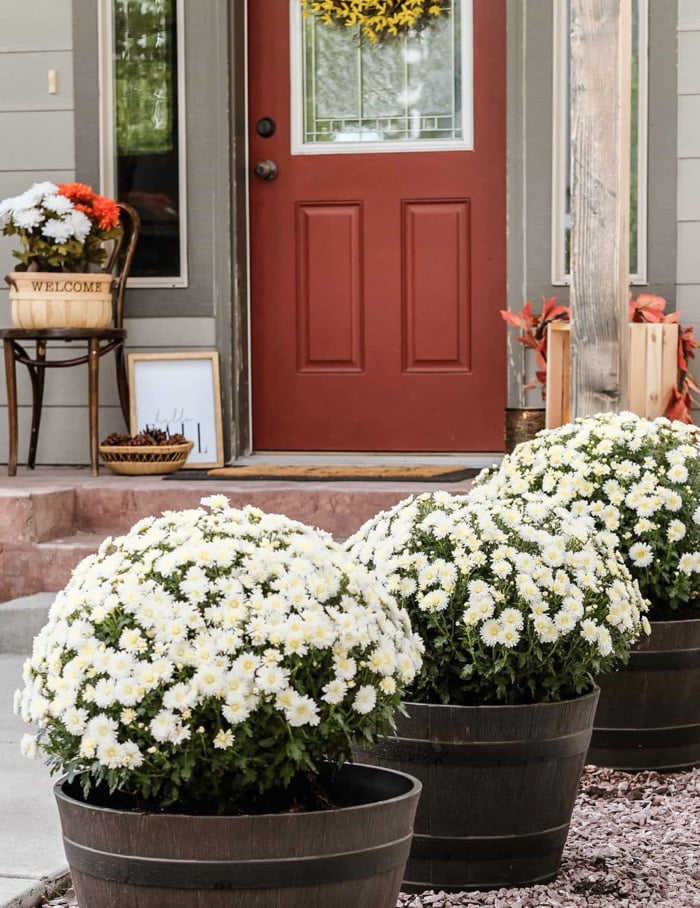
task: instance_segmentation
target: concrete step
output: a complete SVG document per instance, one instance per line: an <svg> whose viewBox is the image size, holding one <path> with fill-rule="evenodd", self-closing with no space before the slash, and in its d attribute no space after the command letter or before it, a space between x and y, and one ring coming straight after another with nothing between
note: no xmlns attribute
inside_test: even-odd
<svg viewBox="0 0 700 908"><path fill-rule="evenodd" d="M27 543L2 543L2 550L0 554L0 603L12 598L29 595L39 592L60 590L66 584L75 566L86 556L96 551L106 534L78 532L71 535L33 544Z"/></svg>
<svg viewBox="0 0 700 908"><path fill-rule="evenodd" d="M409 495L443 488L455 494L464 493L471 484L469 480L455 483L367 482L222 481L211 478L204 480L163 481L161 477L88 476L84 471L67 468L52 468L47 470L25 471L12 478L0 478L0 603L36 593L61 589L70 577L70 572L81 559L95 550L106 536L124 534L141 518L166 511L197 507L203 497L213 494L224 494L235 508L250 504L272 513L280 513L330 532L338 540L346 538L377 512L391 507Z"/></svg>
<svg viewBox="0 0 700 908"><path fill-rule="evenodd" d="M0 654L8 654L28 656L31 652L33 638L46 622L49 608L55 597L54 593L41 592L28 596L24 596L0 604Z"/></svg>

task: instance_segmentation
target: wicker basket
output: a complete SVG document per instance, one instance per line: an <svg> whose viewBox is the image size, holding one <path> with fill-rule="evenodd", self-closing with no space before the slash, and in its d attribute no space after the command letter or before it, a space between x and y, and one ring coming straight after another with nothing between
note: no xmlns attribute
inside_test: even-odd
<svg viewBox="0 0 700 908"><path fill-rule="evenodd" d="M104 465L112 472L123 475L149 475L170 473L176 471L184 465L193 446L193 442L189 441L185 443L169 445L100 445L99 450Z"/></svg>

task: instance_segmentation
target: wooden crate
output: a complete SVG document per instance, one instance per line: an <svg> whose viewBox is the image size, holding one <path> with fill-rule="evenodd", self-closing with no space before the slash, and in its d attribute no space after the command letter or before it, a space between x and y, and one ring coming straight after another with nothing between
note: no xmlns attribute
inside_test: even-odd
<svg viewBox="0 0 700 908"><path fill-rule="evenodd" d="M677 379L678 324L672 323L656 324L640 323L629 323L629 393L627 409L640 416L652 419L663 414ZM553 428L570 421L570 324L566 322L553 322L548 329L547 365L546 428Z"/></svg>

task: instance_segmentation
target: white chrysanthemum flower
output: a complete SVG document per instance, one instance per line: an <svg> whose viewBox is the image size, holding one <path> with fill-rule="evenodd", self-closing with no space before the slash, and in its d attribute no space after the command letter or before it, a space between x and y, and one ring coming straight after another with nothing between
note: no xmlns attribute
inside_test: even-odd
<svg viewBox="0 0 700 908"><path fill-rule="evenodd" d="M142 765L144 761L144 757L137 744L131 741L127 741L121 744L121 766L132 770L136 769Z"/></svg>
<svg viewBox="0 0 700 908"><path fill-rule="evenodd" d="M602 626L599 626L597 634L597 642L598 650L601 656L608 656L612 651L612 640L611 635L608 629Z"/></svg>
<svg viewBox="0 0 700 908"><path fill-rule="evenodd" d="M295 692L293 696L290 704L285 710L285 715L291 727L308 726L314 726L318 725L320 721L320 717L316 703L310 697L302 695Z"/></svg>
<svg viewBox="0 0 700 908"><path fill-rule="evenodd" d="M514 626L506 625L501 627L497 639L497 643L504 645L506 648L511 649L517 645L520 640L520 634Z"/></svg>
<svg viewBox="0 0 700 908"><path fill-rule="evenodd" d="M448 602L448 595L443 589L434 589L419 597L418 602L419 608L425 611L435 612L444 610L447 606Z"/></svg>
<svg viewBox="0 0 700 908"><path fill-rule="evenodd" d="M552 619L547 614L540 614L535 618L533 623L536 634L542 643L555 643L559 638L559 633Z"/></svg>
<svg viewBox="0 0 700 908"><path fill-rule="evenodd" d="M115 740L109 740L101 742L97 747L96 754L97 760L108 768L113 769L122 765L122 749L120 744Z"/></svg>
<svg viewBox="0 0 700 908"><path fill-rule="evenodd" d="M678 565L678 570L684 574L690 574L694 571L695 559L692 553L685 553L679 558Z"/></svg>
<svg viewBox="0 0 700 908"><path fill-rule="evenodd" d="M323 700L332 705L336 705L342 702L347 692L348 688L347 682L340 678L333 678L323 686Z"/></svg>
<svg viewBox="0 0 700 908"><path fill-rule="evenodd" d="M249 717L257 704L251 697L242 694L241 696L228 695L222 708L222 714L231 725L236 725L245 722Z"/></svg>
<svg viewBox="0 0 700 908"><path fill-rule="evenodd" d="M385 676L380 680L379 686L382 692L390 697L395 694L397 690L397 684L395 678L392 676Z"/></svg>
<svg viewBox="0 0 700 908"><path fill-rule="evenodd" d="M154 739L159 742L173 742L177 737L182 728L178 716L174 713L168 710L162 710L156 714L149 724L149 729Z"/></svg>
<svg viewBox="0 0 700 908"><path fill-rule="evenodd" d="M688 478L688 471L684 464L680 463L674 463L668 470L666 475L668 476L669 480L677 484L686 482Z"/></svg>
<svg viewBox="0 0 700 908"><path fill-rule="evenodd" d="M592 619L584 619L580 625L580 633L584 640L589 643L596 643L598 639L598 625Z"/></svg>
<svg viewBox="0 0 700 908"><path fill-rule="evenodd" d="M633 564L637 567L645 567L649 565L653 562L654 554L650 545L646 543L638 542L629 547L629 556Z"/></svg>
<svg viewBox="0 0 700 908"><path fill-rule="evenodd" d="M480 631L480 637L483 642L488 645L494 645L499 642L502 628L500 622L495 619L489 619L482 624Z"/></svg>
<svg viewBox="0 0 700 908"><path fill-rule="evenodd" d="M65 712L63 719L66 730L71 734L77 736L82 735L86 727L89 715L86 709L82 708L72 707Z"/></svg>
<svg viewBox="0 0 700 908"><path fill-rule="evenodd" d="M97 742L103 742L107 740L116 740L118 729L118 725L116 721L107 716L102 714L98 714L89 720L85 728L84 737L92 738Z"/></svg>
<svg viewBox="0 0 700 908"><path fill-rule="evenodd" d="M523 615L518 609L507 607L501 611L498 617L502 625L510 627L518 631L522 630L524 623Z"/></svg>
<svg viewBox="0 0 700 908"><path fill-rule="evenodd" d="M209 664L205 663L198 668L193 677L191 683L202 697L221 697L225 696L226 674L224 667L215 664Z"/></svg>
<svg viewBox="0 0 700 908"><path fill-rule="evenodd" d="M685 524L679 520L672 520L669 524L667 534L670 542L677 542L683 539L687 532Z"/></svg>
<svg viewBox="0 0 700 908"><path fill-rule="evenodd" d="M265 693L279 693L288 686L290 672L289 669L284 668L277 664L263 664L257 671L255 677L255 683L258 689Z"/></svg>
<svg viewBox="0 0 700 908"><path fill-rule="evenodd" d="M224 750L233 746L234 740L233 732L229 729L221 729L216 734L212 742L215 749Z"/></svg>
<svg viewBox="0 0 700 908"><path fill-rule="evenodd" d="M20 745L22 755L30 759L36 758L38 751L36 736L28 733L23 735Z"/></svg>
<svg viewBox="0 0 700 908"><path fill-rule="evenodd" d="M373 710L376 703L376 689L370 685L362 685L357 691L353 700L353 707L355 711L361 714L368 714Z"/></svg>
<svg viewBox="0 0 700 908"><path fill-rule="evenodd" d="M335 654L333 661L333 667L337 676L346 681L353 679L357 672L357 665L356 660L346 654Z"/></svg>

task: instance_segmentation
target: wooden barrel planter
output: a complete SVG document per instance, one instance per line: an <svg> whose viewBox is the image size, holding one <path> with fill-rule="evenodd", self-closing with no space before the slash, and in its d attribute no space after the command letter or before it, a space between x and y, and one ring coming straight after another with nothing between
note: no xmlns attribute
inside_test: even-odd
<svg viewBox="0 0 700 908"><path fill-rule="evenodd" d="M601 677L599 681L601 693L587 762L597 765L626 770L679 770L700 765L700 619L651 622L652 632L634 647L628 664L615 673Z"/></svg>
<svg viewBox="0 0 700 908"><path fill-rule="evenodd" d="M382 740L371 752L362 752L362 760L409 773L422 780L423 788L403 890L416 893L427 889L461 891L532 885L552 880L558 871L591 735L598 693L597 689L586 696L558 703L511 706L451 706L405 703L409 717L399 717L396 736Z"/></svg>
<svg viewBox="0 0 700 908"><path fill-rule="evenodd" d="M195 904L215 908L331 908L395 908L410 847L413 823L421 786L415 778L369 766L345 764L335 779L333 793L342 807L318 812L233 816L199 816L139 812L96 807L73 796L64 779L54 786L62 827L65 850L80 908L128 907L133 908L192 908Z"/></svg>

